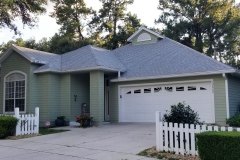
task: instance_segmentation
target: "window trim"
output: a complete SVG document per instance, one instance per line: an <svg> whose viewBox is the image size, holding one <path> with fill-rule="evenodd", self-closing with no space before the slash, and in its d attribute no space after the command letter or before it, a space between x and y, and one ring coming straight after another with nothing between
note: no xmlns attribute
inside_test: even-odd
<svg viewBox="0 0 240 160"><path fill-rule="evenodd" d="M6 84L6 78L10 75L16 73L18 73L24 75L25 79L25 98L24 107L24 111L20 111L20 113L26 113L26 109L27 95L27 74L23 72L18 70L13 70L15 71L11 71L4 76L3 87L3 113L6 114L4 113L9 114L14 114L14 110L13 112L6 112L5 109L6 109L5 106L5 100Z"/></svg>

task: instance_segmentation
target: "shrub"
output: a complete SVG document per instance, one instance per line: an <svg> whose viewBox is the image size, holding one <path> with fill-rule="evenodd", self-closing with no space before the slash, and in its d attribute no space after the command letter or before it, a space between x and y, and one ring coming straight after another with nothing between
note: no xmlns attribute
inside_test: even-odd
<svg viewBox="0 0 240 160"><path fill-rule="evenodd" d="M16 128L18 121L18 119L14 117L10 116L0 116L0 127L1 137L4 138L8 136L14 135L14 132Z"/></svg>
<svg viewBox="0 0 240 160"><path fill-rule="evenodd" d="M227 120L227 124L229 124L231 126L236 127L240 127L240 114L236 115L228 119Z"/></svg>
<svg viewBox="0 0 240 160"><path fill-rule="evenodd" d="M163 119L165 122L180 123L185 123L196 124L200 124L199 120L199 116L197 112L194 112L194 110L192 110L190 106L183 103L179 103L176 105L172 105L171 108L170 112L165 114L163 118Z"/></svg>
<svg viewBox="0 0 240 160"><path fill-rule="evenodd" d="M199 154L201 160L235 160L239 159L240 155L240 133L238 132L205 132L196 135L197 139L197 143Z"/></svg>

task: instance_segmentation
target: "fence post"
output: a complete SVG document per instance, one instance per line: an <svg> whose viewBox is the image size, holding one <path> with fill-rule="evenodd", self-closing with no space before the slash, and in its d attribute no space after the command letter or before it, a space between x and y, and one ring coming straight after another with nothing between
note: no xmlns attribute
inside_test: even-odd
<svg viewBox="0 0 240 160"><path fill-rule="evenodd" d="M39 107L36 107L35 110L35 133L37 133L38 135L39 131Z"/></svg>
<svg viewBox="0 0 240 160"><path fill-rule="evenodd" d="M18 122L16 128L16 134L15 132L16 136L18 135L21 135L21 123L19 111L19 108L14 108L14 117L18 119Z"/></svg>
<svg viewBox="0 0 240 160"><path fill-rule="evenodd" d="M158 111L156 111L156 150L159 151L160 151L160 139L161 141L160 132L160 123L161 119L159 118L161 118L160 114L162 114Z"/></svg>

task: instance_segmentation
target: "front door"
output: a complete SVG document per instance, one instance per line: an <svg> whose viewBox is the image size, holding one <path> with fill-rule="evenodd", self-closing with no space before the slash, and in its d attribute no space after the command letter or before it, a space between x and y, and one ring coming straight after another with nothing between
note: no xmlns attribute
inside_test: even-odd
<svg viewBox="0 0 240 160"><path fill-rule="evenodd" d="M105 109L104 107L105 113L105 114L104 118L105 116L104 120L106 121L109 121L110 120L109 115L109 87L108 82L106 82L105 89Z"/></svg>

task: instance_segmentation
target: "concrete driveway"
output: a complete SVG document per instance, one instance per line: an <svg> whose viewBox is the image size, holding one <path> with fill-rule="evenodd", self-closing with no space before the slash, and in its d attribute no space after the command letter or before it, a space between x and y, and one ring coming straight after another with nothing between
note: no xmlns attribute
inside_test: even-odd
<svg viewBox="0 0 240 160"><path fill-rule="evenodd" d="M50 135L41 136L30 138L18 140L0 140L0 160L140 160L149 159L141 156L136 156L137 153L147 148L151 147L155 145L155 128L154 124L109 124L98 127L94 127L85 129L79 128L71 128L70 127L71 131Z"/></svg>

